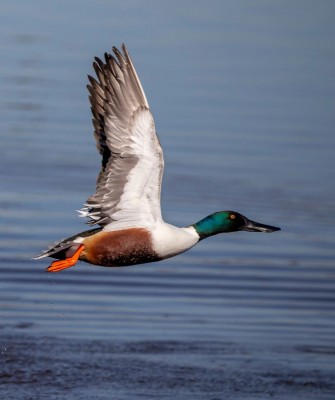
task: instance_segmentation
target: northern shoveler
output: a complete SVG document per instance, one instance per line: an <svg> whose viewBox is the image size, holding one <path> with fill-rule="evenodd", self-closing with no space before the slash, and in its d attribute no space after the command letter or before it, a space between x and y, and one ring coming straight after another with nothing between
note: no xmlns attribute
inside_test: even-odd
<svg viewBox="0 0 335 400"><path fill-rule="evenodd" d="M93 65L97 79L90 76L88 88L93 118L94 133L98 150L102 157L102 166L97 179L96 192L89 198L80 212L81 216L89 218L88 224L92 225L99 224L98 228L84 231L59 242L36 258L52 257L57 259L45 270L49 272L57 272L75 265L78 260L101 266L126 266L157 261L172 257L189 249L203 239L216 234L241 230L255 232L273 232L281 229L276 227L257 223L234 211L222 211L212 214L192 225L180 228L167 223L162 219L160 203L161 185L164 165L163 154L155 129L154 121L145 94L126 47L122 45L122 52L113 46L113 55L106 53L104 62L96 57Z"/></svg>

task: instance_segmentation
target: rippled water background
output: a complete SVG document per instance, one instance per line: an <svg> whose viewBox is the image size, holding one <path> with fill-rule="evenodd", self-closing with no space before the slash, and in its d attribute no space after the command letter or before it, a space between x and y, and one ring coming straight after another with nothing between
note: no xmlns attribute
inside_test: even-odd
<svg viewBox="0 0 335 400"><path fill-rule="evenodd" d="M0 389L7 399L35 398L102 399L333 399L335 395L335 161L335 79L335 7L333 1L243 1L179 2L93 1L12 1L1 5L0 26L0 132L1 138L0 179L0 289ZM179 226L188 225L216 210L235 209L257 221L280 226L283 231L269 235L242 233L212 237L185 254L164 262L120 269L104 269L82 263L64 273L49 275L43 272L49 261L31 261L47 244L86 228L74 212L93 191L100 160L95 150L86 87L86 73L92 73L91 60L123 42L127 44L153 110L166 161L163 194L164 219Z"/></svg>

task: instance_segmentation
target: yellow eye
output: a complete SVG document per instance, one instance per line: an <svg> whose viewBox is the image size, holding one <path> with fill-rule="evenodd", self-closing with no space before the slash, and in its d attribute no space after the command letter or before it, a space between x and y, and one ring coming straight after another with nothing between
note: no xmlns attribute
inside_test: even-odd
<svg viewBox="0 0 335 400"><path fill-rule="evenodd" d="M236 218L236 215L235 214L231 214L230 216L230 220L231 218L232 220Z"/></svg>

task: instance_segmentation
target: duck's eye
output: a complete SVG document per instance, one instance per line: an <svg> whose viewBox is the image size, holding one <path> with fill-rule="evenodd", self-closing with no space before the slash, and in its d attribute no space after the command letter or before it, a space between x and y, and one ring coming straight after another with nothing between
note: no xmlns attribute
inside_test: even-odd
<svg viewBox="0 0 335 400"><path fill-rule="evenodd" d="M230 217L230 219L234 220L236 217L236 215L235 214L231 214Z"/></svg>

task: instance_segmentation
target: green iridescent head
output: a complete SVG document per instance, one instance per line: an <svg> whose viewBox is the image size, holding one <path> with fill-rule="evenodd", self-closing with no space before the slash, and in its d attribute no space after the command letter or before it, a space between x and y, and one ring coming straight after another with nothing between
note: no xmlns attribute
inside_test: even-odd
<svg viewBox="0 0 335 400"><path fill-rule="evenodd" d="M193 225L192 225L200 236L200 240L210 236L215 235L219 233L226 233L238 231L263 232L271 232L280 230L280 228L268 225L261 224L250 220L241 214L233 211L220 211L222 212L217 212L206 217Z"/></svg>

